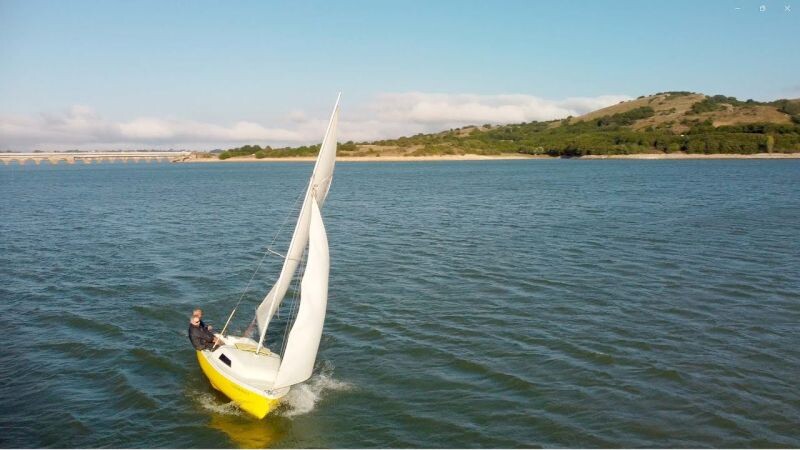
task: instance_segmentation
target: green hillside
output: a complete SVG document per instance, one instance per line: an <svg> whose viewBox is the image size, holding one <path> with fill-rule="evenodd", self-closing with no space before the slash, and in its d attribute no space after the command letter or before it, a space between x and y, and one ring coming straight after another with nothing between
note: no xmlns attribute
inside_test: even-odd
<svg viewBox="0 0 800 450"><path fill-rule="evenodd" d="M343 156L414 156L476 154L491 155L517 153L536 155L567 156L684 152L709 154L724 153L748 154L770 152L800 152L800 99L767 102L745 101L720 95L710 96L688 92L664 92L611 106L577 117L569 117L561 120L492 126L470 126L432 134L422 134L381 141L339 144L339 154ZM221 159L245 155L260 157L314 156L319 146L290 147L275 149L255 145L228 150L220 155Z"/></svg>

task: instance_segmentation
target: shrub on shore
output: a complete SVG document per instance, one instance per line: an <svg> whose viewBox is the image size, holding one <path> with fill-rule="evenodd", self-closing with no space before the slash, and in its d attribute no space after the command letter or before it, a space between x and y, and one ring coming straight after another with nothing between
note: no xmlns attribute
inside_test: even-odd
<svg viewBox="0 0 800 450"><path fill-rule="evenodd" d="M400 150L411 156L518 153L536 155L567 156L628 154L656 152L721 153L800 152L800 101L783 99L767 103L717 95L695 102L684 116L660 122L655 110L649 106L637 107L624 112L580 121L573 118L559 120L501 125L484 124L482 128L468 126L430 134L419 134L399 138L358 143L351 141L339 144L339 152L354 156L379 155L382 149ZM749 123L740 125L714 126L713 115L697 115L731 107L748 109L754 106L769 106L790 117L792 123ZM320 145L276 148L248 145L223 151L219 156L220 160L237 156L252 155L259 159L269 157L316 156ZM678 99L694 94L690 92L677 91L665 93L667 99ZM659 111L658 116L675 113L673 108Z"/></svg>

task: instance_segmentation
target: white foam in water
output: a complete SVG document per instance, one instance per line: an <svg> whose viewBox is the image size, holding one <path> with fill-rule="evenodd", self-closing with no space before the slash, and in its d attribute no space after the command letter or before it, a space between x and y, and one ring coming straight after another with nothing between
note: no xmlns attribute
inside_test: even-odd
<svg viewBox="0 0 800 450"><path fill-rule="evenodd" d="M210 393L200 393L194 397L204 409L223 415L241 416L245 413L232 401L225 403L220 402L219 399Z"/></svg>
<svg viewBox="0 0 800 450"><path fill-rule="evenodd" d="M333 378L333 365L326 361L322 365L320 372L314 375L306 382L293 386L283 401L278 414L287 417L302 415L312 411L317 403L323 396L326 391L338 391L349 390L352 386L348 383ZM194 397L203 408L218 414L236 416L245 416L246 414L232 401L225 403L220 401L218 397L210 393L198 393Z"/></svg>
<svg viewBox="0 0 800 450"><path fill-rule="evenodd" d="M351 389L351 384L342 381L336 380L332 377L333 365L325 361L323 364L320 372L314 375L308 380L301 384L293 386L283 401L284 407L279 414L284 416L291 417L305 414L313 410L315 405L323 396L324 392L329 391L339 391Z"/></svg>

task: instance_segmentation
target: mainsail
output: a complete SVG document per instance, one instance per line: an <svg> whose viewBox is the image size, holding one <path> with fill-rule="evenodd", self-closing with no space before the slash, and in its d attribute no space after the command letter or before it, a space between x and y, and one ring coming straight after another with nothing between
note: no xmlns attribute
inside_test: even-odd
<svg viewBox="0 0 800 450"><path fill-rule="evenodd" d="M329 254L327 237L317 201L312 199L311 206L308 256L306 267L301 284L301 295L298 313L288 337L287 343L275 381L273 389L277 389L304 381L311 376L321 337L326 312L329 270Z"/></svg>
<svg viewBox="0 0 800 450"><path fill-rule="evenodd" d="M322 208L332 180L336 154L336 128L338 120L340 94L335 104L306 193L286 256L278 279L256 310L256 320L260 331L259 344L259 350L263 343L267 329L270 321L280 305L286 293L309 240L309 231L311 220L312 203L316 202L318 208Z"/></svg>

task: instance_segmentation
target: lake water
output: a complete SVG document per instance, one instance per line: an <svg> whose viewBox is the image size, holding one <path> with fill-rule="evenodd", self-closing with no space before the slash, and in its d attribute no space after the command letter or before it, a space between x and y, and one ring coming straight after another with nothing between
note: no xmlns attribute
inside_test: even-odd
<svg viewBox="0 0 800 450"><path fill-rule="evenodd" d="M527 161L404 163L339 163L324 212L332 256L329 309L314 377L293 390L282 409L260 421L246 416L210 387L200 370L185 333L191 308L202 305L208 321L220 328L310 176L310 163L33 165L0 167L0 301L6 340L0 355L0 447L522 447L553 446L800 447L800 161L611 161L537 160ZM243 329L277 273L281 261L267 257L234 320L234 329Z"/></svg>

